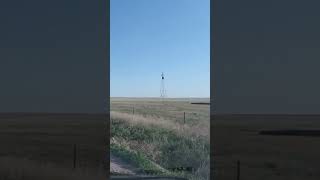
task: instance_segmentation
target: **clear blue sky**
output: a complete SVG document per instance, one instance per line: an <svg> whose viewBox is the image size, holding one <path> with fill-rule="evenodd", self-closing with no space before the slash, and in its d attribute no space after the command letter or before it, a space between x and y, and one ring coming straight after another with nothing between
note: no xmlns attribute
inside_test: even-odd
<svg viewBox="0 0 320 180"><path fill-rule="evenodd" d="M110 91L111 97L159 97L160 93L161 73L164 72L166 77L165 82L168 97L210 97L210 0L111 0L111 32L110 37L111 41L110 84Z"/></svg>

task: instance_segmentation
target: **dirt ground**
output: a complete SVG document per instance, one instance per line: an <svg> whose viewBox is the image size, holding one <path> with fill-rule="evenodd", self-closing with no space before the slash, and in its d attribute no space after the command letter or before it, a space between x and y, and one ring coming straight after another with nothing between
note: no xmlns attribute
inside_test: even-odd
<svg viewBox="0 0 320 180"><path fill-rule="evenodd" d="M121 174L131 175L135 175L136 173L134 169L135 169L134 167L128 164L122 160L118 157L114 156L115 155L110 154L110 173Z"/></svg>

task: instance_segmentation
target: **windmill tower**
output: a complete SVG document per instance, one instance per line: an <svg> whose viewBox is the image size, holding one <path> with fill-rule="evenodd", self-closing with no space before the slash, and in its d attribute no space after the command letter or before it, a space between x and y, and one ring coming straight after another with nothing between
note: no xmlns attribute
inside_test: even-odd
<svg viewBox="0 0 320 180"><path fill-rule="evenodd" d="M164 73L162 73L161 76L161 83L160 92L160 96L162 99L163 100L166 96L165 81Z"/></svg>

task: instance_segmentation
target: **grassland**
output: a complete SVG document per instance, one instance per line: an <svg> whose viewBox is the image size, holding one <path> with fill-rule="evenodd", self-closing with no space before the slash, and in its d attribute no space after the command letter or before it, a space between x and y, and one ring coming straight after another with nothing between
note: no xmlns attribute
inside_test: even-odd
<svg viewBox="0 0 320 180"><path fill-rule="evenodd" d="M120 156L140 169L142 173L151 172L154 174L162 174L186 177L190 179L209 179L210 150L209 125L209 105L204 105L190 104L189 99L168 99L163 102L159 99L141 98L111 98L111 150L113 154ZM193 167L194 171L172 171L172 168L179 167ZM190 101L208 101L208 99L193 99Z"/></svg>
<svg viewBox="0 0 320 180"><path fill-rule="evenodd" d="M106 178L105 162L106 152L106 142L107 134L106 130L108 126L106 115L92 114L66 114L12 113L2 114L0 116L0 140L1 144L0 153L0 179L20 180L21 179L31 179L35 180L42 179L95 179ZM73 169L73 147L75 143L77 146L77 154L76 169Z"/></svg>
<svg viewBox="0 0 320 180"><path fill-rule="evenodd" d="M240 160L240 179L251 180L315 180L320 178L319 160L320 144L320 137L304 136L281 136L259 135L259 132L263 130L282 130L290 129L309 130L316 129L320 130L320 115L310 116L303 115L299 116L277 115L248 115L232 116L222 115L214 117L211 122L213 139L214 143L212 154L214 161L214 177L218 180L229 180L236 179L236 173L237 169L236 164L237 160Z"/></svg>

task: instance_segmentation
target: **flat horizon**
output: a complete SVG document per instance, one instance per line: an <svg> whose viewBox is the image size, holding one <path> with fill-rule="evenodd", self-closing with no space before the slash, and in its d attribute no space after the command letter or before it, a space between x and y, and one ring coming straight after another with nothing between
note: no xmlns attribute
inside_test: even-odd
<svg viewBox="0 0 320 180"><path fill-rule="evenodd" d="M319 114L311 113L307 114L301 113L220 113L218 114L213 114L211 115L212 117L215 116L221 117L226 116L224 117L231 116L239 116L237 117L244 116L251 116L249 117L258 116L263 116L267 117L276 116L297 116L295 117L302 116L320 116L320 112ZM0 116L7 115L33 115L37 114L38 115L107 115L108 113L88 113L66 112L0 112ZM110 113L111 111L108 112Z"/></svg>
<svg viewBox="0 0 320 180"><path fill-rule="evenodd" d="M109 97L112 98L150 98L161 99L161 97L150 97L152 96L148 97L149 96L144 97L140 97L132 96L133 97L129 96L115 96L113 97ZM210 97L165 97L165 99L183 99L196 98L207 99L207 98L209 99Z"/></svg>

